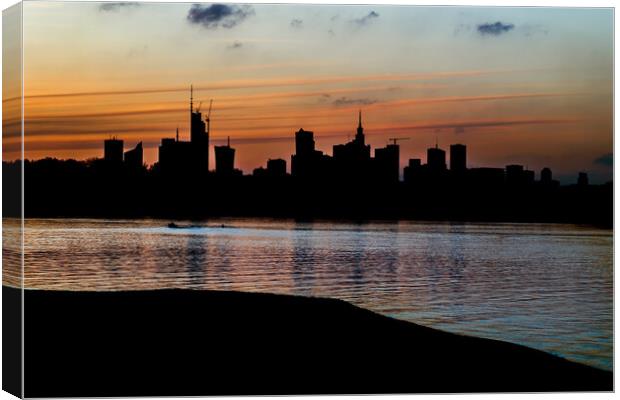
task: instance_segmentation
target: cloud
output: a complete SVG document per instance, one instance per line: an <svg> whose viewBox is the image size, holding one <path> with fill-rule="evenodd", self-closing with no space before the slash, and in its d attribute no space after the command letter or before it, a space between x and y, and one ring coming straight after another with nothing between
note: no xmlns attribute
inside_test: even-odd
<svg viewBox="0 0 620 400"><path fill-rule="evenodd" d="M361 26L365 26L369 24L373 20L379 17L378 13L372 10L369 14L363 17L355 19L352 20L352 22L361 27Z"/></svg>
<svg viewBox="0 0 620 400"><path fill-rule="evenodd" d="M121 9L132 8L141 6L141 4L137 2L107 2L99 4L98 10L102 12L117 12L121 10Z"/></svg>
<svg viewBox="0 0 620 400"><path fill-rule="evenodd" d="M299 19L293 19L290 23L290 25L292 28L299 29L303 28L303 20Z"/></svg>
<svg viewBox="0 0 620 400"><path fill-rule="evenodd" d="M328 35L331 37L335 36L335 31L334 33L333 29L329 29L328 31Z"/></svg>
<svg viewBox="0 0 620 400"><path fill-rule="evenodd" d="M456 134L460 134L465 133L465 127L461 126L456 126L454 130L455 135Z"/></svg>
<svg viewBox="0 0 620 400"><path fill-rule="evenodd" d="M317 101L319 104L323 104L329 102L332 96L328 93L324 93L319 95Z"/></svg>
<svg viewBox="0 0 620 400"><path fill-rule="evenodd" d="M369 75L361 76L349 75L315 78L304 78L294 77L270 79L247 79L224 81L201 86L197 89L206 90L214 90L292 86L303 86L319 84L331 84L347 82L378 81L424 80L481 76L489 74L496 74L504 71L482 70L472 70L470 71L461 71L403 74L383 75ZM78 92L56 93L25 95L25 99L67 98L71 97L94 96L125 95L182 92L186 92L188 87L173 87L149 88L126 90L92 91ZM2 99L2 104L22 99L20 97Z"/></svg>
<svg viewBox="0 0 620 400"><path fill-rule="evenodd" d="M373 104L377 102L378 101L374 99L362 98L358 99L354 99L342 96L331 103L335 106L358 105L368 105Z"/></svg>
<svg viewBox="0 0 620 400"><path fill-rule="evenodd" d="M236 6L238 5L214 4L207 6L203 6L199 4L194 4L188 12L187 19L190 23L200 25L208 29L215 29L221 27L229 29L234 27L250 16L255 14L254 9L248 5Z"/></svg>
<svg viewBox="0 0 620 400"><path fill-rule="evenodd" d="M520 24L518 27L513 24L504 24L500 22L496 22L494 23L489 23L477 25L475 27L469 24L459 24L454 27L453 35L456 36L477 33L481 35L489 35L496 36L511 31L515 34L525 37L540 36L547 36L549 32L548 28L542 25L528 24Z"/></svg>
<svg viewBox="0 0 620 400"><path fill-rule="evenodd" d="M239 49L239 48L243 47L243 43L239 41L235 41L230 45L226 47L229 49Z"/></svg>
<svg viewBox="0 0 620 400"><path fill-rule="evenodd" d="M496 36L510 31L516 27L512 24L506 24L498 21L494 23L488 23L477 25L477 31L482 35L491 35Z"/></svg>
<svg viewBox="0 0 620 400"><path fill-rule="evenodd" d="M603 155L602 155L594 160L594 163L600 165L607 167L612 167L613 165L613 153L608 153Z"/></svg>
<svg viewBox="0 0 620 400"><path fill-rule="evenodd" d="M549 119L497 119L475 120L463 121L445 122L429 123L406 126L383 127L382 130L417 130L456 129L481 128L504 127L528 125L564 124L576 122L572 119L551 118Z"/></svg>

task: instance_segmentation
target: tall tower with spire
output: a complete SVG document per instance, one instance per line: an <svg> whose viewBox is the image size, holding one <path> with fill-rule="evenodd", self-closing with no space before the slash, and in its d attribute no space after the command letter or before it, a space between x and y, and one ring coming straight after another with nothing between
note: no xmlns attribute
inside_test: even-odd
<svg viewBox="0 0 620 400"><path fill-rule="evenodd" d="M354 180L360 181L367 177L368 169L371 161L370 152L370 145L365 144L365 137L362 122L361 109L358 114L358 123L357 132L353 140L344 144L338 144L333 146L333 155L335 166L342 178L349 181Z"/></svg>
<svg viewBox="0 0 620 400"><path fill-rule="evenodd" d="M365 139L363 131L362 122L361 110L359 110L359 118L356 136L355 135L355 139L360 145L365 145Z"/></svg>

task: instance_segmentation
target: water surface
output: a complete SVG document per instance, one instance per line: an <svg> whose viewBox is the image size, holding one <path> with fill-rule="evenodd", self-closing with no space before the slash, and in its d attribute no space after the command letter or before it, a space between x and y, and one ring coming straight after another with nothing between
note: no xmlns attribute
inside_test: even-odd
<svg viewBox="0 0 620 400"><path fill-rule="evenodd" d="M83 290L137 290L159 288L196 288L280 293L338 298L383 314L444 330L519 343L608 370L612 370L613 282L613 231L569 225L539 224L380 222L357 224L322 222L302 222L261 219L221 219L197 223L177 222L182 229L169 228L166 220L53 220L31 219L25 224L25 286L29 288Z"/></svg>

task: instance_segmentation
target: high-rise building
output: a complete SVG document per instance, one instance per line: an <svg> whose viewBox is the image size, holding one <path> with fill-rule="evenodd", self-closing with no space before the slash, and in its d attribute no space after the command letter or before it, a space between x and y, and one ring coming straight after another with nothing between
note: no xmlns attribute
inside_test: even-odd
<svg viewBox="0 0 620 400"><path fill-rule="evenodd" d="M195 167L194 156L194 149L191 142L178 140L178 128L177 131L177 138L162 138L159 148L158 164L164 174L170 176L175 176L179 178L185 178L194 172Z"/></svg>
<svg viewBox="0 0 620 400"><path fill-rule="evenodd" d="M404 167L403 177L405 182L411 184L418 183L422 176L422 167L420 159L409 159L408 166Z"/></svg>
<svg viewBox="0 0 620 400"><path fill-rule="evenodd" d="M292 155L291 162L291 173L292 175L305 180L314 180L328 178L327 173L329 169L331 159L320 151L316 150L313 136L313 132L301 129L295 133L296 145L296 154Z"/></svg>
<svg viewBox="0 0 620 400"><path fill-rule="evenodd" d="M532 170L525 169L523 172L523 176L524 182L525 184L530 185L534 183L535 179L535 172Z"/></svg>
<svg viewBox="0 0 620 400"><path fill-rule="evenodd" d="M362 125L361 114L360 110L358 117L358 126L354 139L346 143L333 146L333 162L334 170L332 175L334 179L344 184L356 187L361 188L372 172L371 147L365 143L364 129Z"/></svg>
<svg viewBox="0 0 620 400"><path fill-rule="evenodd" d="M452 144L450 147L450 170L453 172L464 172L466 169L466 146L462 144Z"/></svg>
<svg viewBox="0 0 620 400"><path fill-rule="evenodd" d="M399 181L399 146L395 144L390 144L383 148L375 149L375 169L377 174L377 178L382 182L389 182L393 183Z"/></svg>
<svg viewBox="0 0 620 400"><path fill-rule="evenodd" d="M177 127L176 138L166 138L162 139L159 149L159 166L162 172L168 176L176 176L195 180L197 178L206 176L209 171L209 132L205 128L209 123L209 114L207 117L207 125L202 119L202 113L198 110L194 111L193 106L193 88L190 88L190 141L183 141L179 140L179 132Z"/></svg>
<svg viewBox="0 0 620 400"><path fill-rule="evenodd" d="M359 110L358 119L358 125L356 134L355 139L356 142L362 146L366 145L365 144L365 137L363 131L362 123L361 110Z"/></svg>
<svg viewBox="0 0 620 400"><path fill-rule="evenodd" d="M351 166L352 164L367 163L370 159L370 145L366 145L364 131L362 124L361 113L360 109L358 117L358 125L356 134L353 140L344 144L334 145L333 148L333 156L336 162L344 166ZM359 170L359 164L355 169Z"/></svg>
<svg viewBox="0 0 620 400"><path fill-rule="evenodd" d="M234 161L235 149L230 147L230 138L228 138L228 143L224 146L215 146L216 175L223 176L229 176L233 175L234 169Z"/></svg>
<svg viewBox="0 0 620 400"><path fill-rule="evenodd" d="M274 177L280 177L286 175L286 161L283 159L269 159L267 163L267 172L269 176Z"/></svg>
<svg viewBox="0 0 620 400"><path fill-rule="evenodd" d="M580 172L578 173L578 177L577 184L580 186L587 186L589 185L589 181L588 174L585 172Z"/></svg>
<svg viewBox="0 0 620 400"><path fill-rule="evenodd" d="M202 118L202 114L198 108L195 112L193 106L193 87L190 87L190 140L193 145L194 151L195 163L198 170L197 172L208 172L209 164L209 137L210 133L206 129L206 125Z"/></svg>
<svg viewBox="0 0 620 400"><path fill-rule="evenodd" d="M142 142L139 142L134 149L129 150L124 153L124 161L126 166L132 169L137 169L142 168L143 164L143 149Z"/></svg>
<svg viewBox="0 0 620 400"><path fill-rule="evenodd" d="M121 165L123 161L123 141L118 139L114 137L104 141L104 159L108 164L115 165Z"/></svg>
<svg viewBox="0 0 620 400"><path fill-rule="evenodd" d="M546 184L551 184L552 180L552 170L546 167L542 169L540 175L540 179L541 183Z"/></svg>
<svg viewBox="0 0 620 400"><path fill-rule="evenodd" d="M315 150L315 144L312 131L306 131L302 128L295 133L296 155L303 157L312 155Z"/></svg>
<svg viewBox="0 0 620 400"><path fill-rule="evenodd" d="M427 166L430 172L440 172L446 170L445 151L441 149L436 145L436 147L427 149Z"/></svg>
<svg viewBox="0 0 620 400"><path fill-rule="evenodd" d="M292 175L305 178L309 178L313 172L315 148L315 144L312 131L306 131L302 128L295 133L295 143L296 153L291 158L291 171Z"/></svg>

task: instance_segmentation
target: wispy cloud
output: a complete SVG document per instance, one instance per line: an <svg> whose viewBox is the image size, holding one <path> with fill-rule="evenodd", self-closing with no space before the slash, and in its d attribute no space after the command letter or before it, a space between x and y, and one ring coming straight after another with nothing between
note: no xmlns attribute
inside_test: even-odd
<svg viewBox="0 0 620 400"><path fill-rule="evenodd" d="M204 85L195 85L193 89L204 90L216 90L250 88L294 86L305 86L310 85L352 82L393 81L411 81L458 78L463 77L471 77L510 72L501 70L473 70L469 71L462 71L402 74L351 76L334 76L315 78L298 78L294 77L288 78L241 80L234 80ZM26 95L24 99L36 99L70 97L95 96L122 95L187 92L187 87L165 87L163 88L148 88L129 90L91 91L59 93L34 94ZM20 98L3 99L3 104Z"/></svg>
<svg viewBox="0 0 620 400"><path fill-rule="evenodd" d="M215 4L205 6L198 4L193 4L188 13L187 19L190 23L200 25L208 29L215 29L221 27L229 29L234 27L246 19L246 18L255 14L253 7L249 5L237 6L239 5Z"/></svg>
<svg viewBox="0 0 620 400"><path fill-rule="evenodd" d="M102 3L98 6L98 10L102 12L117 12L123 9L140 7L142 3L134 2L106 2Z"/></svg>
<svg viewBox="0 0 620 400"><path fill-rule="evenodd" d="M378 104L377 106L385 107L406 106L437 103L449 103L456 102L460 103L467 102L490 101L536 98L541 98L562 97L579 95L582 93L517 93L503 94L487 95L465 96L426 97L422 98L402 99Z"/></svg>
<svg viewBox="0 0 620 400"><path fill-rule="evenodd" d="M594 160L594 164L601 165L607 167L612 167L613 165L613 153L608 153L602 155Z"/></svg>
<svg viewBox="0 0 620 400"><path fill-rule="evenodd" d="M303 20L299 19L293 19L290 23L290 27L294 28L295 29L299 29L303 28Z"/></svg>
<svg viewBox="0 0 620 400"><path fill-rule="evenodd" d="M386 127L382 128L384 130L412 130L447 129L461 130L463 131L468 128L503 127L508 126L533 125L560 124L567 124L579 121L575 119L556 118L542 119L525 119L488 119L480 120L458 121L449 122L427 123L414 125Z"/></svg>
<svg viewBox="0 0 620 400"><path fill-rule="evenodd" d="M378 18L379 18L379 14L375 11L371 11L371 12L363 17L354 19L351 21L355 24L360 27L365 26L372 22L374 20Z"/></svg>
<svg viewBox="0 0 620 400"><path fill-rule="evenodd" d="M334 100L332 103L335 106L361 105L368 105L372 104L377 103L378 100L374 99L364 98L349 98L344 96Z"/></svg>
<svg viewBox="0 0 620 400"><path fill-rule="evenodd" d="M509 32L515 28L514 24L508 23L503 23L499 21L493 23L486 23L477 25L477 30L479 34L483 35L487 35L498 36L505 33Z"/></svg>

